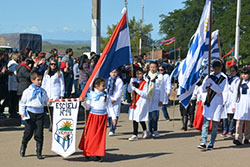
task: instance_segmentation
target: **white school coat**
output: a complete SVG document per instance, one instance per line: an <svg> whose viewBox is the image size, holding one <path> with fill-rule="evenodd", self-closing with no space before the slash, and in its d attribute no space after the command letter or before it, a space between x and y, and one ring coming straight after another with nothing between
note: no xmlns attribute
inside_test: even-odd
<svg viewBox="0 0 250 167"><path fill-rule="evenodd" d="M238 85L236 83L241 79L237 76L236 75L233 79L232 83L229 85L228 86L228 90L227 94L228 92L227 97L227 101L225 105L225 109L227 114L233 114L232 109L233 105L232 105L234 101L233 98L233 94L234 90L237 90L238 89Z"/></svg>
<svg viewBox="0 0 250 167"><path fill-rule="evenodd" d="M148 87L148 83L146 83L143 88L144 89L140 90L136 88L134 88L134 90L140 97L136 104L136 108L134 109L129 108L129 113L128 111L129 116L129 120L133 120L137 122L146 121L148 121L148 105L147 101ZM131 81L127 89L130 94L133 90L132 86L132 82ZM130 80L132 81L132 79Z"/></svg>
<svg viewBox="0 0 250 167"><path fill-rule="evenodd" d="M120 116L121 100L122 93L123 89L123 82L120 78L119 76L118 76L115 83L115 86L114 91L112 96L108 95L107 101L108 99L109 105L107 106L108 116L108 117L112 117L111 112L112 111L114 111L115 115L118 117ZM115 100L116 101L113 105L111 101L111 100Z"/></svg>
<svg viewBox="0 0 250 167"><path fill-rule="evenodd" d="M168 94L172 93L171 92L171 80L169 75L168 74L164 74L163 79L164 77L164 84L163 82L164 85L164 89L162 90L166 92L163 94L163 104L168 104L169 98L167 95Z"/></svg>
<svg viewBox="0 0 250 167"><path fill-rule="evenodd" d="M146 99L148 100L148 111L151 112L156 110L160 110L162 108L158 106L159 102L163 102L164 98L164 93L166 92L164 88L164 78L162 74L158 73L157 77L158 77L155 82L154 87L154 94L150 99ZM145 75L144 79L149 85L149 80Z"/></svg>
<svg viewBox="0 0 250 167"><path fill-rule="evenodd" d="M250 82L248 81L244 81L243 79L242 84L246 83L249 88L247 91L247 94L242 95L242 88L240 88L240 98L239 102L237 102L237 98L238 90L236 89L234 89L233 96L233 105L232 107L236 109L234 116L234 119L239 120L250 120ZM236 84L237 88L238 86L240 81L238 80Z"/></svg>
<svg viewBox="0 0 250 167"><path fill-rule="evenodd" d="M57 71L53 76L50 77L47 73L47 71L45 71L41 87L46 90L47 94L49 98L54 100L55 99L59 99L60 97L64 97L65 90L64 77L62 72L60 70L61 75L59 79Z"/></svg>
<svg viewBox="0 0 250 167"><path fill-rule="evenodd" d="M203 92L206 93L207 91L206 87L210 85L210 88L216 92L216 94L210 103L210 105L209 107L205 105L204 104L204 108L203 115L209 120L211 120L219 122L221 118L227 118L227 114L226 114L223 106L226 102L227 98L228 84L227 76L223 73L221 72L220 74L216 75L219 79L221 75L225 77L225 78L222 83L218 85L211 79L207 77L205 79L203 83L202 88ZM213 74L214 73L210 74L213 75Z"/></svg>

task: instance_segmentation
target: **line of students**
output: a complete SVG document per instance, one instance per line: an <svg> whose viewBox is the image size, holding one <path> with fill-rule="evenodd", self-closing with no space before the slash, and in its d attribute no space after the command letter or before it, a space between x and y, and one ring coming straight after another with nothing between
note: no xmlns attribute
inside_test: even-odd
<svg viewBox="0 0 250 167"><path fill-rule="evenodd" d="M197 147L203 150L213 150L217 135L217 131L219 122L223 119L223 127L224 129L222 135L224 137L233 137L234 130L235 132L235 137L233 143L237 145L245 144L249 144L250 134L250 107L249 102L250 92L249 88L250 72L250 68L243 68L241 75L241 80L236 74L238 73L238 69L235 65L229 68L230 72L230 76L228 78L222 71L223 63L219 60L215 60L212 64L213 71L210 76L205 77L204 81L196 87L194 93L197 98L199 104L197 110L193 126L202 131L201 138L201 143ZM208 131L211 131L211 137L207 147ZM235 125L236 120L236 132L234 129ZM244 141L243 138L243 130L244 128ZM243 122L246 126L243 128ZM228 124L228 120L230 121Z"/></svg>

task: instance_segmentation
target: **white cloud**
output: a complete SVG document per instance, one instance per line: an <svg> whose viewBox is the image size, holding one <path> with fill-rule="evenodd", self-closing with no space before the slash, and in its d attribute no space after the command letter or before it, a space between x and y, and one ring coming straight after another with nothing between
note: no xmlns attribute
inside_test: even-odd
<svg viewBox="0 0 250 167"><path fill-rule="evenodd" d="M64 31L68 31L70 29L66 26L64 26L63 29Z"/></svg>
<svg viewBox="0 0 250 167"><path fill-rule="evenodd" d="M30 26L32 27L28 27L23 30L23 32L37 32L38 30L39 29L35 26Z"/></svg>
<svg viewBox="0 0 250 167"><path fill-rule="evenodd" d="M38 28L36 26L32 26L30 29L30 31L36 32L37 30L38 32Z"/></svg>

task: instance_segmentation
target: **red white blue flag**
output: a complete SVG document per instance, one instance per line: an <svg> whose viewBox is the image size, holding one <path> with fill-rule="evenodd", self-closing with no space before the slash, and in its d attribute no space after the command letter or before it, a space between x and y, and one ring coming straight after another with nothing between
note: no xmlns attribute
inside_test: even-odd
<svg viewBox="0 0 250 167"><path fill-rule="evenodd" d="M157 44L159 45L163 45L161 44L165 45L169 45L171 44L175 41L175 37L173 37L171 38L166 40L159 43Z"/></svg>
<svg viewBox="0 0 250 167"><path fill-rule="evenodd" d="M120 21L116 27L108 43L103 51L101 56L96 65L82 92L80 97L84 98L88 90L92 85L93 82L95 78L100 77L106 79L109 77L109 73L113 70L125 64L132 64L131 47L130 43L129 28L128 23L127 12L125 8L123 11L123 15Z"/></svg>

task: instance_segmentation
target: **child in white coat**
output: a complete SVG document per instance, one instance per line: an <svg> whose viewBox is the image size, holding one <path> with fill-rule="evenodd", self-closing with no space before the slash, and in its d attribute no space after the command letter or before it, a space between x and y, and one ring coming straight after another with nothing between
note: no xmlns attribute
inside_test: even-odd
<svg viewBox="0 0 250 167"><path fill-rule="evenodd" d="M138 132L138 123L140 123L142 127L143 130L142 137L144 140L147 136L147 130L145 121L148 121L148 113L147 94L148 85L147 83L143 78L143 70L142 68L138 68L136 72L136 77L138 78L131 78L131 80L128 86L128 92L130 93L134 93L133 96L132 102L129 111L129 120L133 120L133 134L129 139L129 141L134 141L138 140L138 136L137 138Z"/></svg>
<svg viewBox="0 0 250 167"><path fill-rule="evenodd" d="M110 76L108 80L107 88L108 100L110 104L109 104L107 108L108 114L108 120L110 128L110 130L109 135L111 136L115 134L116 126L120 115L121 101L121 97L123 89L123 82L119 76L118 77L118 73L117 69L116 69L111 72L110 71ZM112 119L111 114L111 112L114 112L116 116L116 119ZM112 123L112 122L116 122L116 123Z"/></svg>
<svg viewBox="0 0 250 167"><path fill-rule="evenodd" d="M148 133L148 137L151 137L153 133L155 138L160 137L160 136L158 132L158 127L159 111L161 108L163 104L164 96L165 92L164 85L164 78L162 74L158 73L158 64L155 62L151 62L149 66L149 70L150 69L147 75L146 74L144 78L148 83L148 93L147 98L149 107L148 112L149 110L149 116L148 127L149 131Z"/></svg>
<svg viewBox="0 0 250 167"><path fill-rule="evenodd" d="M235 138L233 142L233 143L237 145L241 145L242 144L243 136L242 132L243 124L245 121L244 136L244 144L249 144L250 134L250 87L250 68L246 67L248 68L243 68L243 70L241 75L242 79L235 84L238 86L235 90L233 94L233 103L232 112L234 112L234 119L236 119L236 131Z"/></svg>
<svg viewBox="0 0 250 167"><path fill-rule="evenodd" d="M198 145L198 148L202 149L206 149L207 138L208 134L208 130L210 122L211 119L212 121L212 126L211 137L210 142L207 148L207 150L211 150L213 149L217 133L218 124L221 118L221 116L224 110L223 107L224 103L225 105L226 98L224 92L226 92L228 86L227 77L224 73L221 72L223 66L221 61L219 60L214 60L212 64L213 72L214 73L211 73L210 77L206 77L204 81L202 86L203 92L207 92L209 90L209 94L207 93L206 100L204 104L204 112L203 114L204 118L202 130L202 141L200 145Z"/></svg>
<svg viewBox="0 0 250 167"><path fill-rule="evenodd" d="M228 90L227 101L224 108L225 108L228 118L224 119L223 120L223 127L224 129L222 135L224 137L234 137L232 136L235 131L235 125L236 121L233 119L234 115L234 114L232 111L233 97L233 93L238 87L239 86L235 84L240 80L239 76L237 76L238 71L238 67L235 65L234 65L229 68L230 74L230 75L228 78L228 84L229 82Z"/></svg>

